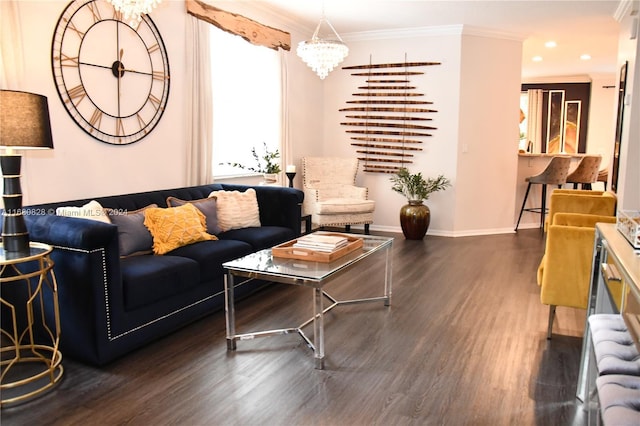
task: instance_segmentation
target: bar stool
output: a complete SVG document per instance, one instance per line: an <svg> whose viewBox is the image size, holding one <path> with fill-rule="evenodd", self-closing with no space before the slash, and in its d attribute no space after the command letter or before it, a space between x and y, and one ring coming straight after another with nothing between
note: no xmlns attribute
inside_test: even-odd
<svg viewBox="0 0 640 426"><path fill-rule="evenodd" d="M594 156L587 155L583 157L578 165L566 178L566 183L573 183L573 189L578 189L578 184L582 184L582 189L586 189L591 190L591 184L596 182L598 178L599 170L602 158L600 155Z"/></svg>
<svg viewBox="0 0 640 426"><path fill-rule="evenodd" d="M571 157L567 156L554 156L546 167L544 171L537 175L528 177L525 180L528 184L516 226L515 231L517 232L522 215L524 211L535 212L540 212L540 227L544 228L544 220L546 212L546 185L557 185L560 189L564 183L565 185L571 161ZM542 191L541 207L537 208L525 208L526 203L532 184L542 184Z"/></svg>
<svg viewBox="0 0 640 426"><path fill-rule="evenodd" d="M600 170L598 173L597 182L603 182L604 184L604 190L607 191L608 173L608 169L605 168L605 169Z"/></svg>

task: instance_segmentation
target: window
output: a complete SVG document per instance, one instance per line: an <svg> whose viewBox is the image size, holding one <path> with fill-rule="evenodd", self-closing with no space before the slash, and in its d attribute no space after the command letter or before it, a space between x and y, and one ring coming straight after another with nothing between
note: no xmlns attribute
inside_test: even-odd
<svg viewBox="0 0 640 426"><path fill-rule="evenodd" d="M280 56L277 51L263 47L252 45L240 37L228 33L217 28L211 28L211 62L213 109L213 156L212 163L213 173L216 178L251 174L246 170L233 167L226 164L230 162L255 167L255 163L251 153L253 147L260 156L263 152L265 143L270 151L277 149L281 151L281 71Z"/></svg>

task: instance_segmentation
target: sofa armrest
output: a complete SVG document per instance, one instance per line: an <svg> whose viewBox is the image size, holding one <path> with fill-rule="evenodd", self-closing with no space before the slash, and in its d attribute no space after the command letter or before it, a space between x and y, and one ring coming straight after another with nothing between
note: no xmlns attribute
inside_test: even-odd
<svg viewBox="0 0 640 426"><path fill-rule="evenodd" d="M78 249L92 250L109 244L115 238L117 238L117 226L101 222L85 219L52 215L27 215L25 220L30 236L31 240L48 244L53 246L70 247Z"/></svg>
<svg viewBox="0 0 640 426"><path fill-rule="evenodd" d="M58 298L61 322L61 350L72 358L99 365L105 361L100 356L104 351L103 346L112 339L119 329L118 319L124 310L124 304L119 256L117 227L111 224L85 219L48 215L24 216L31 240L48 244L54 247L51 257L54 263L54 271L58 287Z"/></svg>

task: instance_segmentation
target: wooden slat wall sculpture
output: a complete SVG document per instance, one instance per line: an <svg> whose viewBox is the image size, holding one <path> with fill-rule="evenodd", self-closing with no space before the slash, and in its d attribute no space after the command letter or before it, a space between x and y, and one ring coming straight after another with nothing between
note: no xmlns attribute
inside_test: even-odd
<svg viewBox="0 0 640 426"><path fill-rule="evenodd" d="M410 77L425 74L421 71L410 71L408 68L440 65L440 62L406 62L399 63L373 64L341 67L345 70L368 70L361 72L352 72L351 76L364 77L366 85L359 85L356 89L365 91L353 93L354 99L346 101L348 106L339 110L346 113L345 117L348 121L339 124L351 127L345 131L350 137L351 145L357 148L356 152L364 163L364 172L377 173L396 173L398 169L411 163L415 153L423 149L418 145L423 143L422 139L430 136L435 127L422 123L433 119L425 115L438 111L427 107L434 102L414 99L425 95L415 91L417 87L411 84ZM399 72L398 68L405 69Z"/></svg>

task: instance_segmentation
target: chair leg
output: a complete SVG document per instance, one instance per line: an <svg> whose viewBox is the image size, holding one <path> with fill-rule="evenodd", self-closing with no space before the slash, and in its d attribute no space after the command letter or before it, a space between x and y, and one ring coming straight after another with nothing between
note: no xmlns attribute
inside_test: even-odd
<svg viewBox="0 0 640 426"><path fill-rule="evenodd" d="M541 202L540 219L540 226L543 230L544 228L544 224L546 212L546 190L547 186L546 184L542 184L542 190L541 188L542 198Z"/></svg>
<svg viewBox="0 0 640 426"><path fill-rule="evenodd" d="M350 232L351 228L351 226L349 225L345 225L345 232Z"/></svg>
<svg viewBox="0 0 640 426"><path fill-rule="evenodd" d="M369 235L370 233L369 227L370 225L365 223L364 228L365 235Z"/></svg>
<svg viewBox="0 0 640 426"><path fill-rule="evenodd" d="M549 305L549 314L548 325L547 336L547 340L551 340L552 335L552 331L554 319L555 318L556 306L554 305Z"/></svg>
<svg viewBox="0 0 640 426"><path fill-rule="evenodd" d="M531 182L529 182L527 187L522 205L517 222L515 229L516 233L523 213L531 186L532 185Z"/></svg>

